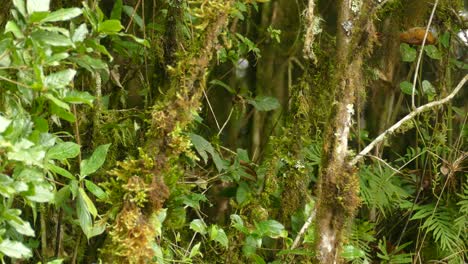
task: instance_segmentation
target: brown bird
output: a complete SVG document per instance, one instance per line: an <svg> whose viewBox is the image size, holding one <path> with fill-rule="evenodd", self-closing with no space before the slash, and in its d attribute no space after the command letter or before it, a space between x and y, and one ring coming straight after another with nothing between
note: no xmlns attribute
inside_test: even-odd
<svg viewBox="0 0 468 264"><path fill-rule="evenodd" d="M404 32L400 33L400 41L404 43L416 45L422 45L425 34L426 28L422 27L413 27L415 28L411 28ZM435 44L437 43L437 39L435 35L435 33L430 30L428 33L425 44L430 45Z"/></svg>

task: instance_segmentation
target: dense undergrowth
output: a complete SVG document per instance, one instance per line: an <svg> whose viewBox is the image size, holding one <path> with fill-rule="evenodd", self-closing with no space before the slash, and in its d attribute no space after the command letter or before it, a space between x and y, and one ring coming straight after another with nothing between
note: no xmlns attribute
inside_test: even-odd
<svg viewBox="0 0 468 264"><path fill-rule="evenodd" d="M308 7L305 2L245 0L180 1L176 0L140 1L89 1L65 4L38 0L14 0L0 33L0 249L2 263L313 263L315 254L317 186L323 161L322 148L328 117L332 111L337 58L332 56L335 46L334 11L322 1L317 1L317 17L307 26L303 11ZM341 259L347 263L465 263L468 258L468 178L466 172L467 105L466 88L453 101L422 114L406 123L382 143L358 165L360 207L348 229L341 247ZM378 45L363 64L363 77L350 140L355 155L388 127L411 111L412 79L421 46L399 42L390 35L376 37ZM424 47L415 95L418 105L445 98L467 72L466 47L456 33L466 28L466 23L452 12L462 10L460 2L442 1L435 13L438 43ZM400 1L389 1L377 14L376 27L384 29L390 24L398 31L411 24L402 9L415 8L422 13L415 17L427 19L429 12ZM310 26L312 31L312 62L302 56L303 36ZM351 201L334 197L345 208Z"/></svg>

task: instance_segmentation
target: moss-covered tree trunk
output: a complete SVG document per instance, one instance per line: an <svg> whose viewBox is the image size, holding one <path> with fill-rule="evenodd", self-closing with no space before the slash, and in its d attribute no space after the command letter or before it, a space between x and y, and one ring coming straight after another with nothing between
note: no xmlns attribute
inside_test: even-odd
<svg viewBox="0 0 468 264"><path fill-rule="evenodd" d="M339 250L346 225L352 218L359 203L358 192L359 184L355 169L348 164L348 150L350 131L353 120L356 95L362 87L361 74L362 60L372 45L374 36L371 12L372 12L373 1L368 1L361 6L355 6L352 0L340 0L338 6L337 50L336 55L337 67L335 75L336 81L336 95L328 125L324 137L324 142L318 194L317 213L317 232L316 251L318 263L340 263Z"/></svg>

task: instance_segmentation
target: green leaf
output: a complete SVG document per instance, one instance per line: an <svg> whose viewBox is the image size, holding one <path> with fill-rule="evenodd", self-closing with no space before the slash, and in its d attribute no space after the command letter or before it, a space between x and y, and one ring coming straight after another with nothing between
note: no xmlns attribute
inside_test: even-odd
<svg viewBox="0 0 468 264"><path fill-rule="evenodd" d="M53 12L49 14L46 18L41 21L44 22L49 22L66 21L74 18L82 14L82 10L79 8L64 8Z"/></svg>
<svg viewBox="0 0 468 264"><path fill-rule="evenodd" d="M27 8L28 14L31 14L35 12L45 12L50 10L50 0L27 0Z"/></svg>
<svg viewBox="0 0 468 264"><path fill-rule="evenodd" d="M31 34L31 38L35 40L36 41L52 46L61 47L73 46L73 44L71 40L67 37L61 34L54 32L45 31L41 30L37 30L39 31L36 31Z"/></svg>
<svg viewBox="0 0 468 264"><path fill-rule="evenodd" d="M65 186L56 192L54 198L54 202L58 208L59 207L62 206L64 203L68 201L71 193L70 188L69 186Z"/></svg>
<svg viewBox="0 0 468 264"><path fill-rule="evenodd" d="M28 258L32 256L32 253L30 249L26 247L23 243L6 239L0 243L0 252L1 252L5 255L12 258L18 258L16 259L23 258Z"/></svg>
<svg viewBox="0 0 468 264"><path fill-rule="evenodd" d="M115 34L122 30L123 28L119 20L116 20L112 19L110 20L106 20L99 24L98 28L98 32L100 33L107 34Z"/></svg>
<svg viewBox="0 0 468 264"><path fill-rule="evenodd" d="M80 198L84 201L86 208L93 217L96 217L97 215L97 210L94 204L88 196L83 188L80 187L78 197L82 197Z"/></svg>
<svg viewBox="0 0 468 264"><path fill-rule="evenodd" d="M55 105L59 107L68 111L70 111L70 108L68 104L62 101L51 94L50 93L46 93L45 95L44 93L44 97L48 99Z"/></svg>
<svg viewBox="0 0 468 264"><path fill-rule="evenodd" d="M416 58L417 53L416 50L409 45L405 43L401 43L400 46L400 52L402 57L402 61L407 62L413 62Z"/></svg>
<svg viewBox="0 0 468 264"><path fill-rule="evenodd" d="M247 237L242 248L242 251L244 255L248 257L252 255L256 252L257 245L258 245L257 241L258 240L251 236L247 236Z"/></svg>
<svg viewBox="0 0 468 264"><path fill-rule="evenodd" d="M78 218L78 221L82 229L87 237L90 233L92 226L92 219L89 211L87 207L86 203L81 194L78 194L77 197L76 210Z"/></svg>
<svg viewBox="0 0 468 264"><path fill-rule="evenodd" d="M61 53L53 54L52 56L48 57L45 59L44 64L48 66L59 66L61 61L69 57L70 56L69 53L65 52L63 52Z"/></svg>
<svg viewBox="0 0 468 264"><path fill-rule="evenodd" d="M69 91L68 91L66 95L63 99L66 102L76 104L80 104L84 103L92 107L94 99L96 98L87 92L84 92L73 90Z"/></svg>
<svg viewBox="0 0 468 264"><path fill-rule="evenodd" d="M192 248L190 252L189 257L190 259L198 255L203 256L200 251L201 242L200 242L196 244L192 247Z"/></svg>
<svg viewBox="0 0 468 264"><path fill-rule="evenodd" d="M70 112L60 107L53 103L53 104L50 105L50 112L55 115L71 123L75 122L75 116Z"/></svg>
<svg viewBox="0 0 468 264"><path fill-rule="evenodd" d="M207 233L207 227L205 223L202 220L198 219L194 219L190 224L190 229L191 229L196 232L201 234L204 235Z"/></svg>
<svg viewBox="0 0 468 264"><path fill-rule="evenodd" d="M26 12L26 8L24 0L14 0L12 1L15 7L20 13L23 17L26 17L27 13Z"/></svg>
<svg viewBox="0 0 468 264"><path fill-rule="evenodd" d="M441 43L444 48L448 48L450 43L450 36L451 36L449 31L446 31L444 34L443 33L439 39L440 44Z"/></svg>
<svg viewBox="0 0 468 264"><path fill-rule="evenodd" d="M431 58L436 60L440 60L442 58L442 54L436 46L432 45L427 45L429 46L425 46L424 49L425 53Z"/></svg>
<svg viewBox="0 0 468 264"><path fill-rule="evenodd" d="M70 60L78 64L79 66L84 68L93 73L95 72L94 70L108 69L107 68L107 64L105 64L102 60L93 58L87 55L82 56L73 58L70 58Z"/></svg>
<svg viewBox="0 0 468 264"><path fill-rule="evenodd" d="M107 194L97 185L92 182L93 181L85 180L85 185L88 191L89 191L98 198L102 200L106 199L107 198Z"/></svg>
<svg viewBox="0 0 468 264"><path fill-rule="evenodd" d="M84 23L79 26L75 30L73 33L71 40L75 43L79 42L83 42L86 38L89 32L85 23Z"/></svg>
<svg viewBox="0 0 468 264"><path fill-rule="evenodd" d="M210 81L211 86L212 85L216 85L220 86L224 88L229 92L232 94L236 94L236 91L228 85L225 83L219 80L214 80Z"/></svg>
<svg viewBox="0 0 468 264"><path fill-rule="evenodd" d="M348 260L352 260L364 257L365 256L365 252L362 250L352 245L347 245L343 247L341 254L342 257Z"/></svg>
<svg viewBox="0 0 468 264"><path fill-rule="evenodd" d="M208 160L208 154L206 153L214 153L214 149L211 144L211 143L202 137L196 134L190 133L189 135L193 144L195 148L206 164Z"/></svg>
<svg viewBox="0 0 468 264"><path fill-rule="evenodd" d="M35 235L34 231L28 221L25 221L18 217L17 221L13 221L13 220L8 221L9 225L13 227L17 232L23 235L28 236L34 237ZM19 219L19 223L18 221Z"/></svg>
<svg viewBox="0 0 468 264"><path fill-rule="evenodd" d="M436 93L434 86L433 86L429 81L425 80L422 83L422 87L424 94L428 95L429 97L433 97Z"/></svg>
<svg viewBox="0 0 468 264"><path fill-rule="evenodd" d="M212 225L210 231L210 239L219 243L224 247L227 249L228 247L228 239L226 234L224 230L216 225Z"/></svg>
<svg viewBox="0 0 468 264"><path fill-rule="evenodd" d="M107 155L108 150L111 144L107 144L105 145L101 145L95 149L95 150L89 159L86 159L81 162L80 167L80 178L82 179L87 176L96 171L103 165Z"/></svg>
<svg viewBox="0 0 468 264"><path fill-rule="evenodd" d="M12 32L15 37L15 38L20 39L24 39L24 35L22 31L15 22L11 21L8 21L6 24L4 33Z"/></svg>
<svg viewBox="0 0 468 264"><path fill-rule="evenodd" d="M261 221L261 222L256 224L256 229L255 233L262 237L263 236L268 236L272 238L285 237L285 230L283 225L277 221L275 220L266 220L265 221Z"/></svg>
<svg viewBox="0 0 468 264"><path fill-rule="evenodd" d="M245 227L242 219L239 215L235 214L232 214L230 217L231 221L231 225L236 229L241 232L245 234L248 234L249 232L249 230Z"/></svg>
<svg viewBox="0 0 468 264"><path fill-rule="evenodd" d="M65 169L51 163L47 163L46 166L46 168L53 172L57 174L65 177L72 180L75 180L75 178L70 172Z"/></svg>
<svg viewBox="0 0 468 264"><path fill-rule="evenodd" d="M249 198L250 194L250 189L247 183L243 182L241 182L238 187L236 193L236 199L237 203L241 205Z"/></svg>
<svg viewBox="0 0 468 264"><path fill-rule="evenodd" d="M400 83L400 87L401 91L405 94L412 95L412 85L413 87L412 83L408 82L409 81L405 81ZM418 94L417 90L415 90L415 94Z"/></svg>
<svg viewBox="0 0 468 264"><path fill-rule="evenodd" d="M3 133L8 127L11 123L12 122L11 120L6 118L1 115L0 116L0 133Z"/></svg>
<svg viewBox="0 0 468 264"><path fill-rule="evenodd" d="M276 98L272 97L264 96L258 96L253 99L254 100L251 99L247 100L248 103L254 106L257 111L270 111L276 109L280 107L280 103L279 102Z"/></svg>
<svg viewBox="0 0 468 264"><path fill-rule="evenodd" d="M114 4L113 8L111 12L110 19L117 20L121 20L122 9L123 5L123 1L121 0L116 0L114 3Z"/></svg>
<svg viewBox="0 0 468 264"><path fill-rule="evenodd" d="M144 28L144 24L143 20L134 9L133 7L126 5L123 6L123 10L129 17L133 17L133 21L138 25L140 29L142 29Z"/></svg>
<svg viewBox="0 0 468 264"><path fill-rule="evenodd" d="M47 153L47 157L51 159L63 160L76 157L80 152L80 145L77 144L73 142L63 142L57 144L53 147L49 149Z"/></svg>
<svg viewBox="0 0 468 264"><path fill-rule="evenodd" d="M76 74L76 71L72 69L67 69L65 70L53 73L45 77L45 85L49 88L55 88L59 89L67 87L73 80Z"/></svg>
<svg viewBox="0 0 468 264"><path fill-rule="evenodd" d="M54 198L54 194L52 191L52 186L46 183L41 183L43 184L35 184L34 186L34 190L33 195L25 196L31 201L32 201L40 203L44 203L51 202Z"/></svg>

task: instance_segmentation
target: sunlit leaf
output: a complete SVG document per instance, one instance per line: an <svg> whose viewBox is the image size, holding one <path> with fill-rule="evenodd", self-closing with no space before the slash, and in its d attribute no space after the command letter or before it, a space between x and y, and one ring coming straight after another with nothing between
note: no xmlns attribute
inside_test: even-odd
<svg viewBox="0 0 468 264"><path fill-rule="evenodd" d="M80 145L77 144L73 142L62 142L49 149L47 153L47 157L51 159L55 159L62 160L76 157L80 152Z"/></svg>
<svg viewBox="0 0 468 264"><path fill-rule="evenodd" d="M51 0L27 0L27 8L28 14L31 14L35 12L42 12L49 11L50 1Z"/></svg>
<svg viewBox="0 0 468 264"><path fill-rule="evenodd" d="M402 57L402 61L407 62L413 62L416 58L417 54L416 50L409 45L405 43L401 43L400 46L400 52Z"/></svg>
<svg viewBox="0 0 468 264"><path fill-rule="evenodd" d="M82 14L82 12L80 8L63 8L65 9L60 9L56 11L51 12L46 18L41 21L43 22L49 22L64 21L69 20L78 16Z"/></svg>
<svg viewBox="0 0 468 264"><path fill-rule="evenodd" d="M194 230L194 231L203 235L205 235L207 233L207 229L206 225L203 221L199 219L194 219L190 224L190 229Z"/></svg>
<svg viewBox="0 0 468 264"><path fill-rule="evenodd" d="M22 243L17 241L13 241L9 239L4 239L0 244L0 252L1 252L5 255L12 258L18 258L16 259L23 258L27 258L32 256L32 254L31 250Z"/></svg>

